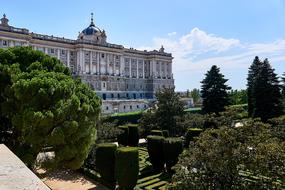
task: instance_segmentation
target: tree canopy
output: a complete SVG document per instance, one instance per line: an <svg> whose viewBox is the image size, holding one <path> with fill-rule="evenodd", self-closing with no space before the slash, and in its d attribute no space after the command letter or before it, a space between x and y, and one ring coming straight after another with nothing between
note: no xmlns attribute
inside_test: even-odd
<svg viewBox="0 0 285 190"><path fill-rule="evenodd" d="M229 105L229 96L226 90L230 90L230 87L226 85L227 80L229 79L225 79L223 74L220 73L220 69L215 65L214 64L211 68L205 75L206 76L201 83L202 83L201 92L201 96L203 101L202 110L205 113L215 113L217 114L225 110L225 106Z"/></svg>
<svg viewBox="0 0 285 190"><path fill-rule="evenodd" d="M282 114L282 99L281 90L279 82L277 75L271 67L271 66L267 58L262 63L257 56L253 62L249 69L247 81L248 103L248 110L249 116L254 117L260 117L264 121L271 118L276 117Z"/></svg>
<svg viewBox="0 0 285 190"><path fill-rule="evenodd" d="M176 172L173 177L169 189L179 190L190 189L204 190L213 189L227 190L228 189L283 189L280 187L284 186L285 158L284 150L285 144L283 139L278 138L278 133L272 131L269 125L256 120L249 120L244 123L244 126L236 128L222 127L218 129L209 129L202 133L196 142L192 142L187 150L180 155L178 164L174 167Z"/></svg>
<svg viewBox="0 0 285 190"><path fill-rule="evenodd" d="M86 85L77 80L73 79L68 68L63 65L60 61L41 52L32 50L30 47L17 47L6 49L0 49L0 127L1 135L0 140L6 144L29 166L33 165L39 152L43 152L47 148L55 153L54 166L61 166L76 169L80 167L87 156L91 145L95 142L96 126L99 118L101 101L93 91Z"/></svg>

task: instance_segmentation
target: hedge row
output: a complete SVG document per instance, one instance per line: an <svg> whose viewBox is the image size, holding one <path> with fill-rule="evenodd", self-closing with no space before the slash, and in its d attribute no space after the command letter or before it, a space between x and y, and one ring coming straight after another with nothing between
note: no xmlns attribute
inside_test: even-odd
<svg viewBox="0 0 285 190"><path fill-rule="evenodd" d="M122 131L124 132L117 136L118 142L119 144L125 146L130 146L137 147L139 142L139 136L138 125L133 124L129 124L124 126L119 126L119 129L124 130Z"/></svg>
<svg viewBox="0 0 285 190"><path fill-rule="evenodd" d="M126 190L130 190L134 188L136 185L138 179L139 169L139 164L138 149L134 147L119 147L116 153L115 174L117 180L119 185L120 189Z"/></svg>
<svg viewBox="0 0 285 190"><path fill-rule="evenodd" d="M161 136L166 138L169 137L169 131L167 130L151 130L150 135L153 136Z"/></svg>
<svg viewBox="0 0 285 190"><path fill-rule="evenodd" d="M138 149L134 147L121 147L117 148L116 144L99 144L97 149L96 156L96 168L101 176L101 182L106 185L114 189L117 181L119 185L120 189L133 189L135 186L138 178L139 170L139 162Z"/></svg>
<svg viewBox="0 0 285 190"><path fill-rule="evenodd" d="M188 148L191 140L192 142L196 136L197 138L203 130L204 129L198 128L189 128L186 133L185 138L185 144L184 144L186 148Z"/></svg>
<svg viewBox="0 0 285 190"><path fill-rule="evenodd" d="M166 165L167 171L170 171L172 166L173 166L177 163L179 154L182 153L183 149L183 144L182 139L178 137L174 137L166 138L162 136L148 136L147 139L147 147L149 155L150 160L154 169L160 171L164 169L164 165Z"/></svg>
<svg viewBox="0 0 285 190"><path fill-rule="evenodd" d="M110 117L106 117L105 116L104 121L108 122L112 122L116 121L118 124L119 125L125 125L126 123L130 123L137 124L139 119L142 117L143 112L133 112L131 113L120 114L109 116Z"/></svg>

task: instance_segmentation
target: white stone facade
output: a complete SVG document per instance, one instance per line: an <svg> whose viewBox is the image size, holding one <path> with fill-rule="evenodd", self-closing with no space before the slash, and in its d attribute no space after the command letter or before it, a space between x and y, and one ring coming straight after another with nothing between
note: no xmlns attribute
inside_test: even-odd
<svg viewBox="0 0 285 190"><path fill-rule="evenodd" d="M164 52L163 46L159 51L155 50L151 51L141 51L131 48L125 48L121 45L111 44L106 41L107 37L105 31L98 28L91 18L91 24L79 34L78 39L74 40L46 35L37 34L23 28L17 28L9 25L5 14L1 20L0 29L0 48L4 48L18 46L30 46L49 55L56 57L62 61L66 66L70 68L75 77L80 77L82 81L88 84L103 100L103 107L104 109L105 100L109 102L122 102L122 107L128 102L135 102L139 100L143 100L154 99L155 92L161 88L166 87L174 87L174 81L172 71L172 55ZM113 111L103 109L103 112L111 112ZM116 101L118 100L132 100L130 101ZM120 110L117 112L124 112L124 110ZM128 108L130 105L126 105Z"/></svg>

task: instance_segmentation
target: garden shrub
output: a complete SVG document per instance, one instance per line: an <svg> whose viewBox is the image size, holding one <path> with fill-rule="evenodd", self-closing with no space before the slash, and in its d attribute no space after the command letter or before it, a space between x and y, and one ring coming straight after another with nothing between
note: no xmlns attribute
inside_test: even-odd
<svg viewBox="0 0 285 190"><path fill-rule="evenodd" d="M115 174L114 176L115 168L115 154L117 149L117 145L109 143L106 143L102 144L98 144L96 152L96 159L95 163L97 171L100 173L101 177L103 183L107 183L109 185L114 186L115 184Z"/></svg>
<svg viewBox="0 0 285 190"><path fill-rule="evenodd" d="M130 146L137 147L139 142L139 136L138 125L133 124L129 124L128 127L129 132L128 135L128 145Z"/></svg>
<svg viewBox="0 0 285 190"><path fill-rule="evenodd" d="M163 137L168 138L169 136L169 131L167 130L162 130L163 136Z"/></svg>
<svg viewBox="0 0 285 190"><path fill-rule="evenodd" d="M172 137L168 138L165 138L164 143L164 156L167 170L169 171L173 165L174 166L178 161L178 157L180 153L181 154L183 150L183 146L182 139L179 137Z"/></svg>
<svg viewBox="0 0 285 190"><path fill-rule="evenodd" d="M198 128L189 128L186 133L185 142L185 147L189 147L190 140L191 141L193 141L195 137L198 137L203 130L204 129Z"/></svg>
<svg viewBox="0 0 285 190"><path fill-rule="evenodd" d="M119 134L117 139L119 144L122 145L127 146L128 144L129 129L128 126L119 126L119 129L123 131L121 134Z"/></svg>
<svg viewBox="0 0 285 190"><path fill-rule="evenodd" d="M148 136L147 139L147 147L149 155L150 161L152 165L155 170L162 170L164 167L164 163L165 163L163 147L164 145L164 137L162 136Z"/></svg>
<svg viewBox="0 0 285 190"><path fill-rule="evenodd" d="M133 189L136 185L138 177L139 171L139 160L138 149L134 147L119 147L116 152L115 171L115 176L118 183L120 189L125 190L129 190Z"/></svg>
<svg viewBox="0 0 285 190"><path fill-rule="evenodd" d="M155 136L163 136L163 131L159 130L151 130L150 135Z"/></svg>

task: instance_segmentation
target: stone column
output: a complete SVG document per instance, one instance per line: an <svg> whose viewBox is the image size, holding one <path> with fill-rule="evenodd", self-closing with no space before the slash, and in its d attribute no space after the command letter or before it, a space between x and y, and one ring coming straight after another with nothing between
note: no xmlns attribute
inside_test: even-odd
<svg viewBox="0 0 285 190"><path fill-rule="evenodd" d="M122 56L120 56L120 75L122 75L123 77L124 73L125 66L124 57Z"/></svg>
<svg viewBox="0 0 285 190"><path fill-rule="evenodd" d="M45 54L48 54L48 49L49 48L45 47Z"/></svg>
<svg viewBox="0 0 285 190"><path fill-rule="evenodd" d="M90 51L90 56L89 54L90 59L89 64L89 68L90 74L93 74L93 70L92 59L92 51Z"/></svg>
<svg viewBox="0 0 285 190"><path fill-rule="evenodd" d="M138 59L136 59L137 71L137 78L139 78L139 70Z"/></svg>
<svg viewBox="0 0 285 190"><path fill-rule="evenodd" d="M113 73L115 76L116 72L116 66L115 68L116 62L116 58L115 60L116 56L117 55L113 54Z"/></svg>
<svg viewBox="0 0 285 190"><path fill-rule="evenodd" d="M153 58L152 65L153 71L153 75L154 79L157 75L156 72L157 74L156 67L156 62Z"/></svg>
<svg viewBox="0 0 285 190"><path fill-rule="evenodd" d="M143 71L142 75L143 73L143 80L145 77L145 60L143 60L142 64L143 62L143 68L142 73Z"/></svg>
<svg viewBox="0 0 285 190"><path fill-rule="evenodd" d="M70 68L70 52L71 51L67 50L67 67Z"/></svg>
<svg viewBox="0 0 285 190"><path fill-rule="evenodd" d="M109 61L109 54L105 53L106 55L106 73L110 74Z"/></svg>
<svg viewBox="0 0 285 190"><path fill-rule="evenodd" d="M130 57L129 62L129 77L132 78L132 59Z"/></svg>
<svg viewBox="0 0 285 190"><path fill-rule="evenodd" d="M97 67L96 72L99 76L100 73L99 60L99 55L100 57L99 52L96 52L96 67Z"/></svg>
<svg viewBox="0 0 285 190"><path fill-rule="evenodd" d="M60 59L60 51L62 50L58 49L57 50L57 59L61 60Z"/></svg>

